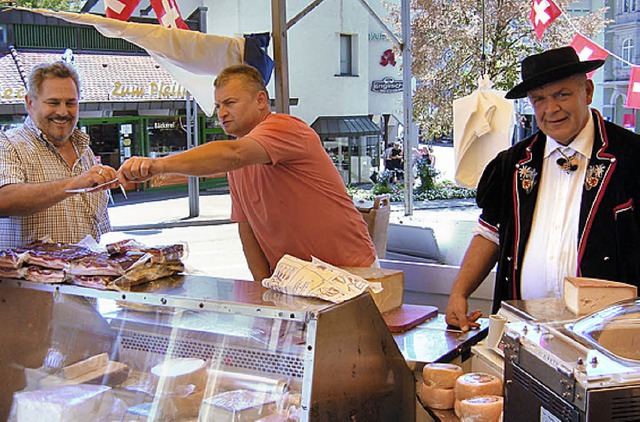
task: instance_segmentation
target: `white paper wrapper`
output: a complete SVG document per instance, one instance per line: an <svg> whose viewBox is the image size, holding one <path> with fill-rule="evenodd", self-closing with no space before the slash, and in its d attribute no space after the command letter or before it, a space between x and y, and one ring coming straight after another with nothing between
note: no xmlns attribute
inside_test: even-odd
<svg viewBox="0 0 640 422"><path fill-rule="evenodd" d="M357 296L370 288L375 294L382 290L380 283L370 283L360 277L313 257L312 262L302 260L286 254L278 263L272 276L262 281L263 286L286 294L318 298L335 303L340 303Z"/></svg>

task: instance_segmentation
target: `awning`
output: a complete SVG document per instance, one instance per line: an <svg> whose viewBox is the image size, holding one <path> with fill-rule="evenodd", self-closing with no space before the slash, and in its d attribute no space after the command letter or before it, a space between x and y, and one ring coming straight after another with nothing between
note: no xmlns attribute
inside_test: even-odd
<svg viewBox="0 0 640 422"><path fill-rule="evenodd" d="M367 116L320 116L313 122L311 126L320 137L356 137L381 134L381 129Z"/></svg>

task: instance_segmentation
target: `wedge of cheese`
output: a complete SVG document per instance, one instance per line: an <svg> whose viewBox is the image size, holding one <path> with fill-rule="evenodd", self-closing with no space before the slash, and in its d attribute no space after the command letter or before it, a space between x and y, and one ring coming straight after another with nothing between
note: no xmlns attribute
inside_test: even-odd
<svg viewBox="0 0 640 422"><path fill-rule="evenodd" d="M616 302L637 297L637 287L628 284L604 280L579 277L565 277L563 298L566 306L571 312L577 315L585 315L602 309Z"/></svg>
<svg viewBox="0 0 640 422"><path fill-rule="evenodd" d="M353 274L363 278L370 283L381 283L383 290L378 293L372 293L372 297L380 312L383 313L401 307L403 302L404 282L404 273L400 270L364 267L340 267Z"/></svg>

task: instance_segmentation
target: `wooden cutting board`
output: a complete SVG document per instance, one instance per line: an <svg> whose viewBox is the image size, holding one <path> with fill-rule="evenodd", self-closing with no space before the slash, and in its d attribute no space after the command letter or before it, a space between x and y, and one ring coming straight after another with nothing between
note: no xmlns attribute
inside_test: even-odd
<svg viewBox="0 0 640 422"><path fill-rule="evenodd" d="M382 314L382 316L389 329L393 333L398 333L406 331L420 324L428 319L435 317L438 313L438 308L433 306L414 305L408 304L404 304L399 308L395 309Z"/></svg>

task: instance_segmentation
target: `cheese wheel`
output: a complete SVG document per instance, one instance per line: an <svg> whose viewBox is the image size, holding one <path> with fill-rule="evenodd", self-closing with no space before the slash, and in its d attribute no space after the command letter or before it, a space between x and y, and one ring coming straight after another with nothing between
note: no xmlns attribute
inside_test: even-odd
<svg viewBox="0 0 640 422"><path fill-rule="evenodd" d="M459 416L461 421L476 422L497 422L500 420L503 408L503 397L494 395L490 395L486 396L478 396L460 401L459 408Z"/></svg>
<svg viewBox="0 0 640 422"><path fill-rule="evenodd" d="M422 382L421 388L419 393L422 403L428 407L441 410L452 409L454 405L455 394L453 389L444 389L430 386Z"/></svg>
<svg viewBox="0 0 640 422"><path fill-rule="evenodd" d="M461 367L457 365L446 363L431 363L424 366L423 371L423 378L425 383L433 387L442 388L454 388L456 379L464 373Z"/></svg>
<svg viewBox="0 0 640 422"><path fill-rule="evenodd" d="M460 400L457 400L457 398L454 402L454 412L457 417L460 418Z"/></svg>
<svg viewBox="0 0 640 422"><path fill-rule="evenodd" d="M205 360L194 358L175 358L168 359L152 368L151 371L158 379L158 387L164 392L176 393L176 390L181 390L186 388L190 385L194 385L196 390L202 389L206 386L207 378L207 368Z"/></svg>
<svg viewBox="0 0 640 422"><path fill-rule="evenodd" d="M462 400L477 396L496 395L503 396L503 385L501 380L497 377L486 373L476 372L474 373L467 373L457 379L455 385L455 398L458 400Z"/></svg>

